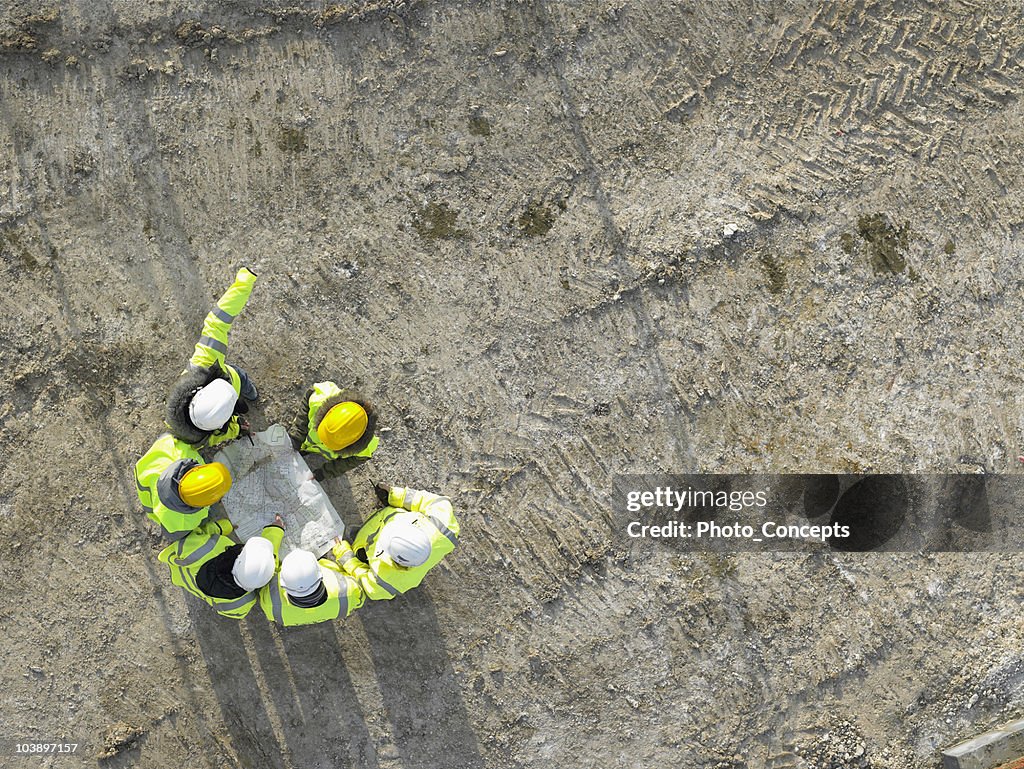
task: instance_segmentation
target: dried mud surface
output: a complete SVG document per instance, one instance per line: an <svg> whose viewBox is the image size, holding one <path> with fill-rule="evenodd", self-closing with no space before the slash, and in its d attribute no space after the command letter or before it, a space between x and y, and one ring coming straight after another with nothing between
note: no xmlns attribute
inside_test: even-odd
<svg viewBox="0 0 1024 769"><path fill-rule="evenodd" d="M938 766L938 748L1021 713L1024 699L1019 558L951 555L685 555L627 541L609 509L612 479L622 472L1011 471L1023 440L1020 359L1024 21L1016 4L995 2L381 2L77 2L7 3L0 12L0 252L2 256L0 410L1 737L79 739L86 747L74 758L4 759L4 766L203 767L698 767L712 769ZM416 593L336 623L281 633L255 614L238 625L186 600L154 559L160 538L137 507L130 468L159 432L164 394L190 352L206 310L241 264L261 277L231 336L231 358L252 372L264 396L256 424L291 418L307 383L329 376L372 393L387 428L377 459L329 488L350 522L372 511L371 476L448 492L462 517L463 545Z"/></svg>

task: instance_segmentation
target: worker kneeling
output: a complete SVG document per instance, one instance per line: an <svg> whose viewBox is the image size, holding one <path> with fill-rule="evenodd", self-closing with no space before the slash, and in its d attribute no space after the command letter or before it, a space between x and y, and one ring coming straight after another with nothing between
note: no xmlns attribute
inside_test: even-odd
<svg viewBox="0 0 1024 769"><path fill-rule="evenodd" d="M418 586L429 571L457 546L460 530L449 499L424 491L378 484L374 488L378 498L388 505L375 513L360 529L351 544L337 539L333 553L344 571L356 579L366 596L373 600L387 600Z"/></svg>
<svg viewBox="0 0 1024 769"><path fill-rule="evenodd" d="M194 447L165 433L136 464L135 473L139 499L149 518L160 525L168 538L177 540L186 536L207 519L211 505L219 501L231 488L232 479L226 467L219 462L205 463Z"/></svg>
<svg viewBox="0 0 1024 769"><path fill-rule="evenodd" d="M157 557L169 566L172 582L211 606L221 615L238 619L244 618L258 601L258 590L272 578L278 566L277 558L284 530L279 523L264 527L261 536L253 536L242 545L225 536L233 530L228 519L208 522L177 542L167 547Z"/></svg>
<svg viewBox="0 0 1024 769"><path fill-rule="evenodd" d="M325 558L318 560L314 554L304 550L294 550L284 558L280 570L259 593L260 604L267 618L283 626L313 624L347 616L363 605L365 597L356 580L344 574L335 563Z"/></svg>

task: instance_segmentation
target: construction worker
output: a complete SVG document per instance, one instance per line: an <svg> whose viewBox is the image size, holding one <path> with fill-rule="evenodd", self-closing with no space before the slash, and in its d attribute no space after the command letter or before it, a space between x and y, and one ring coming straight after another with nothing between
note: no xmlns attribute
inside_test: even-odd
<svg viewBox="0 0 1024 769"><path fill-rule="evenodd" d="M187 367L172 388L167 404L166 423L176 438L195 446L212 446L236 438L240 433L239 414L248 413L248 404L258 400L258 390L244 370L226 363L228 336L233 321L246 305L257 276L246 267L237 272L234 282L205 319L201 336Z"/></svg>
<svg viewBox="0 0 1024 769"><path fill-rule="evenodd" d="M260 536L251 537L242 545L228 538L233 528L229 520L208 521L177 542L167 546L157 557L170 567L172 582L209 604L221 615L238 619L243 619L258 602L258 592L271 578L278 567L278 555L283 533L283 522L278 514L274 523L265 527Z"/></svg>
<svg viewBox="0 0 1024 769"><path fill-rule="evenodd" d="M317 480L340 475L369 459L377 447L380 440L374 435L377 423L377 414L371 403L352 391L341 389L334 381L318 382L306 392L305 401L307 409L299 423L299 428L293 431L301 451L318 454L327 461L314 473Z"/></svg>
<svg viewBox="0 0 1024 769"><path fill-rule="evenodd" d="M161 525L167 537L176 541L184 537L207 519L210 506L220 500L231 488L231 477L226 467L219 462L205 463L195 448L169 434L163 434L136 464L135 471L137 490L140 501L150 519Z"/></svg>
<svg viewBox="0 0 1024 769"><path fill-rule="evenodd" d="M456 547L460 530L449 499L428 492L401 487L391 487L378 483L375 488L378 499L387 506L377 512L362 525L351 544L343 540L336 540L333 552L343 571L356 578L365 595L372 600L387 600L418 586L429 571Z"/></svg>
<svg viewBox="0 0 1024 769"><path fill-rule="evenodd" d="M343 573L337 564L326 558L318 560L313 553L301 549L290 552L281 563L280 571L259 591L259 602L267 618L283 626L312 624L347 616L363 605L365 598L355 579Z"/></svg>

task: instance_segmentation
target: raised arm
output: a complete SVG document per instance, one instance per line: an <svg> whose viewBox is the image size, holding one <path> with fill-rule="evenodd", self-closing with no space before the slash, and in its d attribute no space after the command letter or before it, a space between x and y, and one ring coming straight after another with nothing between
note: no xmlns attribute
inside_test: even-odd
<svg viewBox="0 0 1024 769"><path fill-rule="evenodd" d="M234 282L218 301L216 306L205 318L202 333L189 364L193 368L209 368L217 364L224 364L227 350L229 332L233 321L246 305L257 276L247 268L242 268L237 273Z"/></svg>

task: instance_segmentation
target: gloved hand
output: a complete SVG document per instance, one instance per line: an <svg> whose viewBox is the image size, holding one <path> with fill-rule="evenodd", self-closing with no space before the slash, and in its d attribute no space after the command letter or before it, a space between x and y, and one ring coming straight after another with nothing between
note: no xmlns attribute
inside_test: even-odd
<svg viewBox="0 0 1024 769"><path fill-rule="evenodd" d="M382 504L387 505L389 504L390 487L382 482L378 481L374 483L374 491L377 498Z"/></svg>
<svg viewBox="0 0 1024 769"><path fill-rule="evenodd" d="M230 535L234 529L233 525L230 520L226 518L222 518L215 522L220 529L223 536Z"/></svg>

